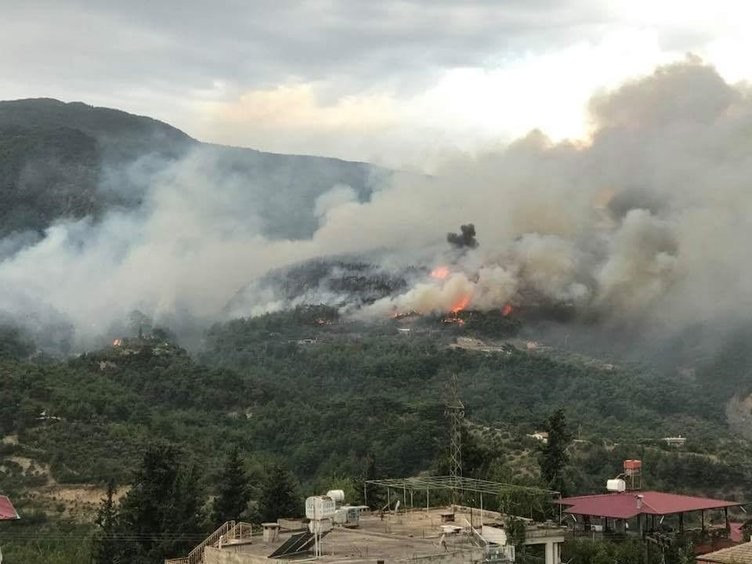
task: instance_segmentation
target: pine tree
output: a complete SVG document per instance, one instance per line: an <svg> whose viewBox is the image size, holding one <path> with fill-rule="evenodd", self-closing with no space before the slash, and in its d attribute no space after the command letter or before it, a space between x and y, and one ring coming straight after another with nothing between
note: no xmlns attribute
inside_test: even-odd
<svg viewBox="0 0 752 564"><path fill-rule="evenodd" d="M244 516L250 497L250 487L248 475L240 455L239 449L235 446L229 453L219 477L218 494L213 503L212 519L217 526L227 521L238 520Z"/></svg>
<svg viewBox="0 0 752 564"><path fill-rule="evenodd" d="M302 498L299 492L299 486L296 478L289 470L279 463L272 463L267 469L260 496L260 514L262 521L273 521L281 517L297 516L302 512Z"/></svg>
<svg viewBox="0 0 752 564"><path fill-rule="evenodd" d="M94 564L115 564L119 562L118 557L117 532L117 511L114 500L114 495L116 490L114 480L108 480L106 496L102 501L97 513L96 524L98 528L93 541L93 547L92 560Z"/></svg>
<svg viewBox="0 0 752 564"><path fill-rule="evenodd" d="M168 537L164 544L164 554L173 556L187 553L197 545L207 532L207 518L204 508L205 497L198 466L192 465L186 468L181 468L176 480L174 500L170 515L170 520L166 523L165 530Z"/></svg>
<svg viewBox="0 0 752 564"><path fill-rule="evenodd" d="M119 543L123 562L160 562L167 558L187 553L197 544L205 533L203 510L204 496L200 486L200 477L195 467L185 468L180 464L181 454L175 447L168 444L159 443L147 448L141 466L135 473L131 489L121 502L118 518L119 528L122 538L130 540Z"/></svg>
<svg viewBox="0 0 752 564"><path fill-rule="evenodd" d="M564 495L566 489L564 477L564 470L568 462L568 455L566 450L572 438L567 429L565 416L562 409L558 409L547 419L546 428L548 435L548 442L542 450L539 460L541 475L548 488L560 492Z"/></svg>

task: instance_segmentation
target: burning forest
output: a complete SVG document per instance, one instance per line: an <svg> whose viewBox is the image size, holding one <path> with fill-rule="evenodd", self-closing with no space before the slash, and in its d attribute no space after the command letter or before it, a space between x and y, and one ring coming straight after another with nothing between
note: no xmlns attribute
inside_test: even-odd
<svg viewBox="0 0 752 564"><path fill-rule="evenodd" d="M508 316L534 314L595 319L608 324L640 324L670 335L698 323L726 326L747 322L746 304L752 302L745 242L750 236L747 186L751 165L745 148L752 103L745 87L728 85L713 68L692 60L658 69L654 74L594 97L589 107L594 128L586 141L554 143L537 130L499 150L476 156L448 159L433 176L394 172L367 193L338 184L312 197L311 220L318 226L310 236L274 237L255 214L256 200L212 152L196 148L150 175L138 209L104 211L99 217L57 222L41 235L3 240L0 246L0 314L43 336L49 327L67 327L73 332L65 337L75 351L121 333L122 321L132 310L141 310L181 335L195 334L216 320L262 314L310 303L335 306L344 318L377 320L411 313L449 315L471 310ZM131 177L144 172L129 168ZM262 193L263 177L255 193Z"/></svg>

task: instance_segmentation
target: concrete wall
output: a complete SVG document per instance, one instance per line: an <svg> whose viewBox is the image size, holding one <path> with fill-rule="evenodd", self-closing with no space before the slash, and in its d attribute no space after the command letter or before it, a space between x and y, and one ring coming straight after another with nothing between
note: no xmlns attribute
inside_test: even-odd
<svg viewBox="0 0 752 564"><path fill-rule="evenodd" d="M468 549L470 550L452 551L423 556L410 557L406 556L402 559L396 561L438 564L467 564L473 562L479 562L483 560L485 551L481 548ZM369 560L374 561L375 557Z"/></svg>
<svg viewBox="0 0 752 564"><path fill-rule="evenodd" d="M206 547L204 555L204 564L269 564L273 562L283 562L285 561L273 560L241 552L235 552L231 550ZM473 549L471 550L453 551L426 556L412 557L408 556L398 561L406 561L429 564L466 564L470 562L480 562L483 558L483 549ZM377 557L361 559L364 562L375 562ZM348 562L355 562L359 559L348 559Z"/></svg>
<svg viewBox="0 0 752 564"><path fill-rule="evenodd" d="M497 544L504 547L507 543L507 533L503 528L484 525L481 530L481 535L486 541Z"/></svg>
<svg viewBox="0 0 752 564"><path fill-rule="evenodd" d="M207 546L204 553L204 564L268 564L272 561L267 558L241 552L237 552L228 548L218 549L213 547Z"/></svg>

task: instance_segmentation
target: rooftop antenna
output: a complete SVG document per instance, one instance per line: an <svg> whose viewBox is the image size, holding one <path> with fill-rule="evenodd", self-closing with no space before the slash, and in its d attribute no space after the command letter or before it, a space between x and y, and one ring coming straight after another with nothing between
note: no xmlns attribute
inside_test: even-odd
<svg viewBox="0 0 752 564"><path fill-rule="evenodd" d="M445 408L445 415L449 418L450 428L449 444L450 448L450 465L449 469L450 481L452 485L453 501L456 501L456 494L462 478L462 460L461 456L462 436L462 428L465 408L459 396L457 375L453 374L450 381Z"/></svg>

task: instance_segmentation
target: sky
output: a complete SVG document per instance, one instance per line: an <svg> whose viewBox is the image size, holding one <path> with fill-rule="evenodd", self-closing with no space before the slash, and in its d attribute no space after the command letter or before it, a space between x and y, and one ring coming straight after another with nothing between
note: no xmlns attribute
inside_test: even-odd
<svg viewBox="0 0 752 564"><path fill-rule="evenodd" d="M744 1L638 0L604 2L599 0L229 0L218 2L187 0L0 0L0 99L48 97L112 107L161 119L204 141L257 148L275 152L313 154L368 161L404 169L430 171L436 163L457 152L472 153L507 143L535 128L555 140L589 138L589 98L651 73L657 66L685 59L690 53L715 66L725 80L735 84L752 78L752 5Z"/></svg>

